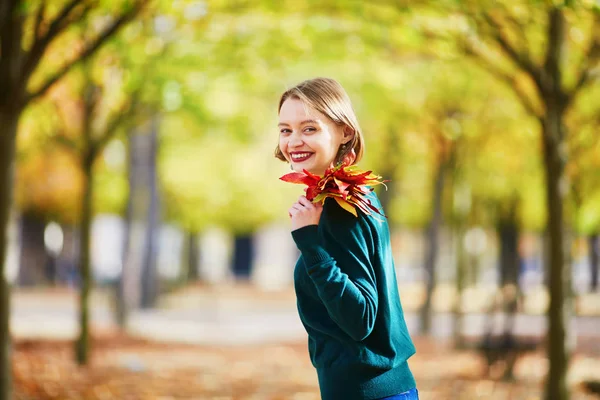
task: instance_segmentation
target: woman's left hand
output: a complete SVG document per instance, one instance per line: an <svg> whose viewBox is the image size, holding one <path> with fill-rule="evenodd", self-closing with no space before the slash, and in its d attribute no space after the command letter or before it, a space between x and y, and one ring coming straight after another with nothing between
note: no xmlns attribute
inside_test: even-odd
<svg viewBox="0 0 600 400"><path fill-rule="evenodd" d="M300 196L298 202L294 203L289 210L289 214L292 224L292 231L309 225L318 225L323 208L322 204L315 204L310 201L304 196Z"/></svg>

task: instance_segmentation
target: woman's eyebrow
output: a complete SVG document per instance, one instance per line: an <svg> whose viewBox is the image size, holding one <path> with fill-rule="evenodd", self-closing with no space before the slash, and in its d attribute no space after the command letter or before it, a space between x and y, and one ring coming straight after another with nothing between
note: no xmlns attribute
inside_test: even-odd
<svg viewBox="0 0 600 400"><path fill-rule="evenodd" d="M300 122L300 125L311 123L312 124L318 124L317 120L309 119ZM288 123L282 122L277 125L279 126L291 126Z"/></svg>

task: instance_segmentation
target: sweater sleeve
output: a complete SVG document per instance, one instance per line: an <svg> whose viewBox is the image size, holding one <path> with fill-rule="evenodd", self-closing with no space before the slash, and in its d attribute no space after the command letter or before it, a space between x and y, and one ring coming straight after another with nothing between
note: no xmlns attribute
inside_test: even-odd
<svg viewBox="0 0 600 400"><path fill-rule="evenodd" d="M320 243L317 225L306 226L292 232L292 236L302 254L307 272L315 286L318 294L333 321L355 341L362 341L373 331L378 306L378 296L375 275L370 256L373 245L373 240L364 215L353 216L340 208L331 210L335 217L335 221L326 221L323 228L324 243Z"/></svg>

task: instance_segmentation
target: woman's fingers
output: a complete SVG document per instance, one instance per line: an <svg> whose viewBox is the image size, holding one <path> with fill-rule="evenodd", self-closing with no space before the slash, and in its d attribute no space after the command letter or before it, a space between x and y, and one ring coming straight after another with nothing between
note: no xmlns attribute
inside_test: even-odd
<svg viewBox="0 0 600 400"><path fill-rule="evenodd" d="M299 203L308 208L313 208L314 206L315 205L304 196L300 196L298 202Z"/></svg>
<svg viewBox="0 0 600 400"><path fill-rule="evenodd" d="M323 208L321 204L314 204L308 200L305 196L301 196L298 201L292 205L288 211L288 214L292 222L292 229L294 230L310 225L318 225Z"/></svg>
<svg viewBox="0 0 600 400"><path fill-rule="evenodd" d="M302 211L304 207L298 204L299 203L295 203L290 207L289 212L292 213L294 215Z"/></svg>

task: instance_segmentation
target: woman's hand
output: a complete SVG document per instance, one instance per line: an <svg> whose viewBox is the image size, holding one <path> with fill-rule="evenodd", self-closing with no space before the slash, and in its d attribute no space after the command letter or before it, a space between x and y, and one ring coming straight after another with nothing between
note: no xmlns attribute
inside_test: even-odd
<svg viewBox="0 0 600 400"><path fill-rule="evenodd" d="M322 204L314 204L304 196L300 196L298 202L294 203L289 210L289 214L292 224L292 231L309 225L318 225L323 208Z"/></svg>

